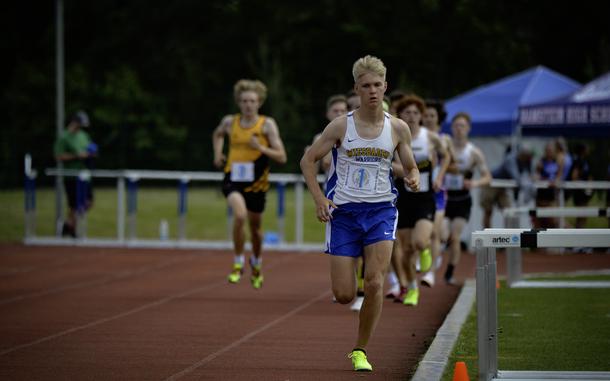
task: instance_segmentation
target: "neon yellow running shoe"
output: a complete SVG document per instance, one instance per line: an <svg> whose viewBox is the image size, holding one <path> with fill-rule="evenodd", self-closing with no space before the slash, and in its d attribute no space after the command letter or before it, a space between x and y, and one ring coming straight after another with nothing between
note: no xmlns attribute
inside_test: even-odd
<svg viewBox="0 0 610 381"><path fill-rule="evenodd" d="M264 279L265 278L261 275L256 276L252 275L251 280L251 281L253 288L258 289L260 289L262 286Z"/></svg>
<svg viewBox="0 0 610 381"><path fill-rule="evenodd" d="M420 272L425 273L429 271L432 265L432 257L431 252L429 248L426 248L420 252Z"/></svg>
<svg viewBox="0 0 610 381"><path fill-rule="evenodd" d="M366 354L363 350L359 349L354 350L348 354L348 358L351 358L353 366L355 371L373 371L372 365L368 362Z"/></svg>
<svg viewBox="0 0 610 381"><path fill-rule="evenodd" d="M405 305L412 306L417 306L419 297L419 291L418 287L413 289L409 289L403 300L403 304Z"/></svg>
<svg viewBox="0 0 610 381"><path fill-rule="evenodd" d="M229 283L231 283L235 284L239 282L243 273L243 264L239 263L234 263L232 272L228 275L228 279Z"/></svg>
<svg viewBox="0 0 610 381"><path fill-rule="evenodd" d="M252 265L251 263L252 270L251 283L254 289L260 289L262 286L264 279L263 275L262 274L262 266L260 265Z"/></svg>

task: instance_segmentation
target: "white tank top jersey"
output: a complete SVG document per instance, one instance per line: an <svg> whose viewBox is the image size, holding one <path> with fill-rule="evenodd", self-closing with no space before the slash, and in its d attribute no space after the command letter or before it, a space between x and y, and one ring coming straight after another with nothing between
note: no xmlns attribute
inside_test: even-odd
<svg viewBox="0 0 610 381"><path fill-rule="evenodd" d="M456 162L459 170L462 174L471 169L473 163L472 152L474 147L472 143L468 142L461 152L457 153L456 158Z"/></svg>
<svg viewBox="0 0 610 381"><path fill-rule="evenodd" d="M420 187L418 191L419 193L428 192L431 190L431 174L432 162L430 152L430 146L428 130L421 126L417 137L412 138L411 146L414 158L420 173ZM405 184L405 189L410 192L412 191Z"/></svg>
<svg viewBox="0 0 610 381"><path fill-rule="evenodd" d="M447 190L462 190L464 182L464 174L472 169L473 163L473 156L472 154L474 147L469 141L464 148L459 152L455 152L455 159L457 167L459 172L456 174L451 174L449 173L445 175L445 186Z"/></svg>
<svg viewBox="0 0 610 381"><path fill-rule="evenodd" d="M327 187L327 198L331 200L337 205L349 203L364 203L395 202L397 195L397 191L393 184L391 166L393 154L395 148L392 138L392 131L389 114L385 113L384 124L381 133L375 139L364 139L357 134L353 112L347 114L347 126L345 135L340 146L332 148L332 158Z"/></svg>

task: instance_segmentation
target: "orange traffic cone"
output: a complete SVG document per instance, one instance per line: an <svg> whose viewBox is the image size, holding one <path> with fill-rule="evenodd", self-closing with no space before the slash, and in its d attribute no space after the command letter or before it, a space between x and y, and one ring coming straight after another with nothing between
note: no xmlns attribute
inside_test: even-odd
<svg viewBox="0 0 610 381"><path fill-rule="evenodd" d="M455 363L455 365L453 379L453 381L470 381L469 378L466 365L464 361L459 361Z"/></svg>

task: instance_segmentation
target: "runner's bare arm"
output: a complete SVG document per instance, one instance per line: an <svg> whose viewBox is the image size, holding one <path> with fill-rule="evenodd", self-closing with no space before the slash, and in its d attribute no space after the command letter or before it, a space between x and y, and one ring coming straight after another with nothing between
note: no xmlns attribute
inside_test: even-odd
<svg viewBox="0 0 610 381"><path fill-rule="evenodd" d="M451 157L449 153L438 134L434 132L430 132L430 138L435 150L441 158L439 165L439 171L433 185L435 191L441 190L443 183L443 179L446 171L450 163Z"/></svg>
<svg viewBox="0 0 610 381"><path fill-rule="evenodd" d="M324 223L331 219L329 206L336 207L334 203L326 198L322 192L316 178L317 167L316 163L331 151L334 144L340 144L346 129L346 117L339 117L328 124L320 136L305 153L300 162L301 169L308 187L316 205L316 214L318 219Z"/></svg>
<svg viewBox="0 0 610 381"><path fill-rule="evenodd" d="M287 159L285 148L280 136L279 129L274 119L269 117L267 117L263 128L263 132L266 136L270 146L268 147L262 146L254 136L250 143L253 148L257 149L262 153L278 163L282 164L286 163Z"/></svg>
<svg viewBox="0 0 610 381"><path fill-rule="evenodd" d="M214 165L218 168L222 168L226 161L226 157L223 152L224 142L225 136L229 134L231 125L233 119L233 115L226 115L221 121L219 125L215 129L212 136L213 149L214 153Z"/></svg>
<svg viewBox="0 0 610 381"><path fill-rule="evenodd" d="M473 152L475 164L477 166L479 173L479 179L471 181L471 187L479 187L484 186L490 184L492 177L487 165L485 158L482 152L479 148L475 148Z"/></svg>
<svg viewBox="0 0 610 381"><path fill-rule="evenodd" d="M411 147L411 134L408 125L403 121L396 118L391 118L392 128L393 141L396 142L396 150L404 171L405 176L404 177L405 184L414 191L419 191L419 171L416 164Z"/></svg>

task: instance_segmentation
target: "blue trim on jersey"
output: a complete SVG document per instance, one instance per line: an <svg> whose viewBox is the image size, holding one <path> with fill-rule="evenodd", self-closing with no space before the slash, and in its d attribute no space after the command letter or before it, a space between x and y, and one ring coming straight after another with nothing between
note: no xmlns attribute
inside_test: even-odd
<svg viewBox="0 0 610 381"><path fill-rule="evenodd" d="M326 198L332 201L335 193L336 184L338 179L336 170L337 166L337 160L338 152L336 148L337 147L333 147L331 153L332 151L332 157L333 169L332 173L328 179L326 189Z"/></svg>
<svg viewBox="0 0 610 381"><path fill-rule="evenodd" d="M396 202L398 198L398 190L395 185L394 180L393 171L390 167L389 175L389 179L391 186L391 193L394 194L395 197L393 201L393 204L396 205Z"/></svg>

